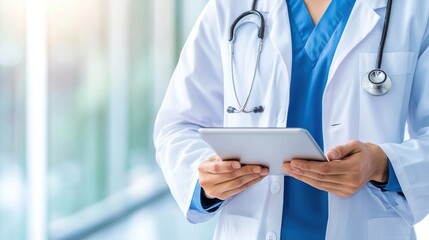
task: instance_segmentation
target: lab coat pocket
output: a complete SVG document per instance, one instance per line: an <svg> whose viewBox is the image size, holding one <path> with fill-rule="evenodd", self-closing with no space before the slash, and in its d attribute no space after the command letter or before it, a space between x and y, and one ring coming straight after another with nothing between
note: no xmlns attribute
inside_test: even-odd
<svg viewBox="0 0 429 240"><path fill-rule="evenodd" d="M383 53L383 59L382 68L390 78L392 83L392 87L386 94L379 96L372 95L360 86L360 120L361 124L360 133L361 139L367 141L399 141L396 134L398 131L396 127L403 125L408 107L416 60L416 54L413 52L396 52L392 53ZM369 72L375 68L377 55L376 53L359 53L359 85L361 86L362 78ZM374 123L383 123L377 124L378 132L384 134L376 137L374 130L369 122ZM367 136L371 136L370 140Z"/></svg>
<svg viewBox="0 0 429 240"><path fill-rule="evenodd" d="M259 226L257 218L252 218L243 216L235 215L225 215L219 219L215 237L213 239L226 240L244 240L242 239L251 240L257 240L258 238Z"/></svg>
<svg viewBox="0 0 429 240"><path fill-rule="evenodd" d="M376 218L368 220L368 240L407 240L412 239L413 233L413 228L408 224L401 218L397 217L389 218Z"/></svg>

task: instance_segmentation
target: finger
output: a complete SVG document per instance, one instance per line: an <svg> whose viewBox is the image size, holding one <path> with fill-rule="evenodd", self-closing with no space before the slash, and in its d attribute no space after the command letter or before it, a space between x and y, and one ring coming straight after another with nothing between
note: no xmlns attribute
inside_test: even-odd
<svg viewBox="0 0 429 240"><path fill-rule="evenodd" d="M205 172L215 174L228 173L236 170L241 168L241 164L237 161L233 160L223 161L218 157L217 156L213 157L208 160L201 162L198 168L199 172Z"/></svg>
<svg viewBox="0 0 429 240"><path fill-rule="evenodd" d="M262 177L258 174L253 174L249 175L245 175L241 177L236 178L232 180L230 180L217 184L213 187L213 191L220 192L224 192L229 191L233 189L239 188L251 181L260 177Z"/></svg>
<svg viewBox="0 0 429 240"><path fill-rule="evenodd" d="M228 180L236 179L237 178L247 175L257 174L266 175L268 171L268 169L261 166L255 165L248 165L244 166L239 169L229 173L226 173L224 174Z"/></svg>
<svg viewBox="0 0 429 240"><path fill-rule="evenodd" d="M222 193L221 197L220 199L224 200L241 192L251 187L262 180L265 176L260 176L234 189L228 190Z"/></svg>
<svg viewBox="0 0 429 240"><path fill-rule="evenodd" d="M359 182L356 181L354 177L352 179L350 174L328 175L321 174L316 172L304 171L294 168L289 167L285 169L285 172L289 175L293 174L298 175L304 176L312 179L316 181L320 181L332 183L341 184L352 188L360 186Z"/></svg>
<svg viewBox="0 0 429 240"><path fill-rule="evenodd" d="M219 183L210 187L205 190L206 194L213 196L220 199L225 199L231 196L232 195L226 194L226 192L230 192L232 190L240 188L244 186L248 183L256 179L261 177L261 176L257 174L252 174L254 175L247 175L240 178Z"/></svg>
<svg viewBox="0 0 429 240"><path fill-rule="evenodd" d="M348 186L346 186L342 184L328 182L316 180L308 177L304 175L300 175L295 173L291 173L290 176L295 178L296 179L306 183L320 190L322 190L338 194L340 193L345 194L343 193L353 194L359 190L359 188L352 188Z"/></svg>
<svg viewBox="0 0 429 240"><path fill-rule="evenodd" d="M260 167L262 166L252 165L246 165L241 168L241 169L233 171L228 173L212 175L210 180L216 184L213 185L217 185L229 182L233 180L239 179L245 176L251 175L260 176L264 176L268 175L268 168Z"/></svg>
<svg viewBox="0 0 429 240"><path fill-rule="evenodd" d="M352 168L352 166L353 162L349 161L337 161L339 160L332 161L326 162L328 161L321 162L317 161L303 160L299 160L295 159L290 162L290 163L289 167L293 169L298 169L300 170L313 172L325 175L337 175L342 174L353 173Z"/></svg>
<svg viewBox="0 0 429 240"><path fill-rule="evenodd" d="M343 159L350 155L359 151L360 151L360 142L354 140L342 145L340 145L333 148L329 151L327 155L329 160L338 160Z"/></svg>
<svg viewBox="0 0 429 240"><path fill-rule="evenodd" d="M214 192L213 188L219 185L241 178L245 176L253 175L258 176L264 176L268 175L269 169L263 167L255 165L246 165L239 169L231 172L225 173L200 173L200 185L207 190L211 192Z"/></svg>

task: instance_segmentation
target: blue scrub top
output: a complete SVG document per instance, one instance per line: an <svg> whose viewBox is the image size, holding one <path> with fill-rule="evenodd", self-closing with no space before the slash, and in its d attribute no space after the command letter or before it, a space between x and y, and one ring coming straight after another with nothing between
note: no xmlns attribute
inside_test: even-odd
<svg viewBox="0 0 429 240"><path fill-rule="evenodd" d="M322 118L322 98L328 76L330 66L337 46L354 4L356 0L333 0L316 26L313 22L303 0L287 0L291 30L293 55L292 60L292 72L290 92L290 102L287 127L298 127L307 129L315 139L319 146L323 149ZM285 177L283 217L281 239L325 239L327 221L328 217L328 198L327 193L290 177Z"/></svg>

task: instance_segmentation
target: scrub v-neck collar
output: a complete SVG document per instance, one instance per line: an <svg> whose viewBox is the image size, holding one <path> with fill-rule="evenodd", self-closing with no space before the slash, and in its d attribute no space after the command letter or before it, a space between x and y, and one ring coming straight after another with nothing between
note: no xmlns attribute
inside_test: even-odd
<svg viewBox="0 0 429 240"><path fill-rule="evenodd" d="M303 0L287 0L290 11L290 22L296 25L298 31L304 45L304 49L311 62L315 65L319 57L323 51L346 13L350 12L350 10L354 5L355 0L332 0L328 7L320 19L317 25L315 25Z"/></svg>

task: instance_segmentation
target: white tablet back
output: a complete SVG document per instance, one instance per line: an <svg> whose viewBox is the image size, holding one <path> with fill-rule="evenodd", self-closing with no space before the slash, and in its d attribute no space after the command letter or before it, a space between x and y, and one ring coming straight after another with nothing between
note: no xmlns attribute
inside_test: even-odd
<svg viewBox="0 0 429 240"><path fill-rule="evenodd" d="M220 158L224 160L239 159L242 164L256 164L269 167L269 174L274 175L285 175L282 170L282 163L289 160L296 158L313 160L326 161L326 158L311 135L305 129L295 128L202 128L198 130L205 140L213 149Z"/></svg>

